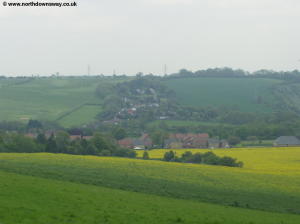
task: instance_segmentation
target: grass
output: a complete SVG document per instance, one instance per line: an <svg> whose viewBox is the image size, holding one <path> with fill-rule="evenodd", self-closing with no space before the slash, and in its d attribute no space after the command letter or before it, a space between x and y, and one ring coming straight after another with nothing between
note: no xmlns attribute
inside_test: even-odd
<svg viewBox="0 0 300 224"><path fill-rule="evenodd" d="M66 127L78 126L83 125L95 120L96 115L100 113L101 113L102 109L100 105L84 105L67 116L59 120L60 124Z"/></svg>
<svg viewBox="0 0 300 224"><path fill-rule="evenodd" d="M191 127L204 126L213 127L224 126L228 127L229 126L235 126L233 125L224 123L212 122L193 121L183 120L157 120L147 124L151 127L159 126L162 122L168 125L168 126L175 127L182 127L193 126Z"/></svg>
<svg viewBox="0 0 300 224"><path fill-rule="evenodd" d="M235 107L242 111L249 112L268 112L272 111L272 105L276 104L276 98L272 91L272 87L277 84L281 83L281 81L272 79L264 79L258 78L254 79L246 78L181 78L179 79L171 79L166 81L165 84L170 88L175 91L180 102L185 105L205 107L209 106L214 107L226 106L229 107ZM262 103L258 104L258 100L259 96Z"/></svg>
<svg viewBox="0 0 300 224"><path fill-rule="evenodd" d="M215 205L206 203L195 202L151 195L112 189L84 184L80 184L22 175L0 171L0 202L0 223L7 224L26 224L37 223L41 224L56 223L92 224L97 223L125 224L126 223L158 223L162 224L177 223L225 224L296 224L300 222L300 216L288 214L272 213L260 211Z"/></svg>
<svg viewBox="0 0 300 224"><path fill-rule="evenodd" d="M256 141L244 140L246 141L241 141L240 145L239 143L238 146L239 147L257 147L255 146L260 147L269 147L273 146L274 140L254 140Z"/></svg>
<svg viewBox="0 0 300 224"><path fill-rule="evenodd" d="M97 98L95 94L96 88L99 83L108 82L120 82L124 80L120 79L116 80L103 77L50 77L48 78L0 79L0 120L10 120L27 122L30 119L57 121L62 125L68 127L92 122L97 114L101 112L102 108L101 107L102 99ZM87 105L85 104L97 104L95 105Z"/></svg>
<svg viewBox="0 0 300 224"><path fill-rule="evenodd" d="M0 120L13 120L26 121L30 119L39 119L54 120L63 114L84 103L100 102L95 96L95 89L98 81L94 79L73 78L75 79L67 78L45 78L43 79L32 79L31 81L16 85L3 86L0 90Z"/></svg>
<svg viewBox="0 0 300 224"><path fill-rule="evenodd" d="M178 163L171 163L159 161L87 156L58 155L42 153L38 154L0 154L0 170L9 172L38 177L111 188L154 195L200 202L211 203L226 206L235 206L274 212L300 214L299 206L300 200L300 168L299 164L300 152L299 147L289 149L267 149L260 151L256 149L244 149L222 150L216 151L217 154L235 157L244 162L246 167L240 168ZM164 150L155 150L150 152L150 158L162 157ZM178 151L179 154L185 150Z"/></svg>

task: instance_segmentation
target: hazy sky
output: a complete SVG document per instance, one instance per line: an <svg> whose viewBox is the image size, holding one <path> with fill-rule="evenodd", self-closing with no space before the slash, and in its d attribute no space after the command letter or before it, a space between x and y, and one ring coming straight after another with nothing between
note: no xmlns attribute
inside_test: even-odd
<svg viewBox="0 0 300 224"><path fill-rule="evenodd" d="M278 70L287 70L300 69L300 0L295 0L77 0L78 7L62 8L22 7L16 8L0 6L0 75L23 75L40 74L47 75L57 72L78 75L87 73L87 65L90 64L92 74L112 74L115 68L117 74L135 74L139 72L158 74L163 73L163 65L167 63L168 73L175 72L182 68L193 70L204 69L210 67L222 67L226 66L245 69L250 71L263 68ZM10 2L26 2L26 0L6 0Z"/></svg>

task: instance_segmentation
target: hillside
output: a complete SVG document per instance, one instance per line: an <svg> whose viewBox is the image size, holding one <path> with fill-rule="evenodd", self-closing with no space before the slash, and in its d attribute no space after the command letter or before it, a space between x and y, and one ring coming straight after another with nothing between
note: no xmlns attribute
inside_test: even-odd
<svg viewBox="0 0 300 224"><path fill-rule="evenodd" d="M46 120L59 122L62 125L67 127L75 125L81 125L93 121L96 115L101 112L101 100L95 96L95 92L96 88L99 83L115 83L120 80L112 80L108 78L94 77L50 77L48 78L30 78L8 79L0 79L0 120L7 120L22 121L26 122L30 119Z"/></svg>
<svg viewBox="0 0 300 224"><path fill-rule="evenodd" d="M203 77L199 78L186 78L170 79L164 82L166 85L175 92L179 102L184 105L204 107L222 107L220 106L232 107L245 112L268 112L272 111L274 105L278 102L277 99L273 93L272 88L276 85L281 83L282 81L273 79L251 78L212 78Z"/></svg>
<svg viewBox="0 0 300 224"><path fill-rule="evenodd" d="M233 156L244 162L244 168L234 168L228 167L165 162L159 161L87 156L77 156L58 154L47 154L43 153L37 154L0 154L0 171L39 178L49 181L55 180L83 184L87 186L95 186L121 190L127 192L138 192L153 197L153 195L170 199L182 199L195 203L210 203L218 205L244 208L252 211L259 210L273 212L272 215L277 212L289 214L298 214L292 220L299 220L300 186L300 178L299 161L294 159L300 156L300 148L276 149L271 148L267 149L238 149L214 151L218 154ZM162 155L164 151L150 151L150 158L161 153L158 157ZM242 223L249 223L251 219L245 222L245 218ZM254 223L261 223L258 218ZM68 188L64 186L65 192L68 192ZM265 214L264 217L268 219L269 215ZM289 223L286 218L283 223ZM229 215L224 219L230 219ZM116 208L111 204L112 209Z"/></svg>
<svg viewBox="0 0 300 224"><path fill-rule="evenodd" d="M221 206L212 204L195 202L151 195L118 190L85 184L80 184L63 181L59 181L22 175L0 171L0 188L1 192L0 197L1 202L0 207L0 222L7 224L22 224L37 223L41 224L52 223L76 223L74 224L110 223L114 224L127 223L139 224L140 223L188 223L241 224L245 223L260 224L274 224L278 223L295 224L299 223L300 217L295 215L265 212L238 208Z"/></svg>
<svg viewBox="0 0 300 224"><path fill-rule="evenodd" d="M169 126L185 126L230 124L238 124L253 123L258 114L266 114L279 111L284 112L288 111L298 113L300 109L300 83L268 78L214 77L190 77L162 78L153 76L125 77L82 77L12 78L0 79L0 121L6 120L26 122L31 119L54 121L65 127L81 126L96 120L96 115L101 121L110 120L116 117L125 120L137 119L144 124L154 122L165 117Z"/></svg>

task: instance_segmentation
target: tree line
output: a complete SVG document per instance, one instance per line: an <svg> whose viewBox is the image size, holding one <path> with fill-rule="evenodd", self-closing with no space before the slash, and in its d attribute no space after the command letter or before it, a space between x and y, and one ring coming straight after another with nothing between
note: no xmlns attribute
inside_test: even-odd
<svg viewBox="0 0 300 224"><path fill-rule="evenodd" d="M59 131L54 134L51 134L48 138L42 133L38 134L36 138L28 137L22 134L11 132L13 133L1 132L0 135L0 152L31 153L42 152L57 153L61 153L81 155L113 156L135 158L137 153L133 150L127 149L122 149L117 145L113 139L100 133L95 133L89 140L81 138L71 140L70 136L67 132L63 131Z"/></svg>
<svg viewBox="0 0 300 224"><path fill-rule="evenodd" d="M194 154L188 150L179 157L175 154L177 153L173 151L169 151L164 154L164 156L163 160L169 162L174 162L193 163L200 164L217 165L235 167L243 167L243 162L239 161L238 161L234 158L226 156L222 157L217 156L216 154L210 151L209 152L201 153L196 153Z"/></svg>
<svg viewBox="0 0 300 224"><path fill-rule="evenodd" d="M225 67L221 68L212 68L201 70L200 70L193 72L186 69L181 69L179 72L168 75L163 78L166 79L180 78L187 77L185 78L205 77L222 77L227 78L225 77L232 78L267 78L278 79L288 81L295 81L299 82L300 80L300 71L296 70L290 71L276 71L264 69L258 70L253 72L249 72L241 69L233 69L229 67Z"/></svg>

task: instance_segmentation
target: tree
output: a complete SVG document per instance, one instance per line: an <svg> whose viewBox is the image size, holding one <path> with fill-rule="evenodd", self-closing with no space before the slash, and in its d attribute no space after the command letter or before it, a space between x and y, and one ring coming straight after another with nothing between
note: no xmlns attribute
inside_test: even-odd
<svg viewBox="0 0 300 224"><path fill-rule="evenodd" d="M121 128L115 128L112 132L113 137L118 140L120 140L126 137L127 135L125 129Z"/></svg>
<svg viewBox="0 0 300 224"><path fill-rule="evenodd" d="M175 159L175 153L172 151L168 151L170 152L166 152L164 155L164 161L169 161L167 162L171 161L174 161Z"/></svg>
<svg viewBox="0 0 300 224"><path fill-rule="evenodd" d="M192 152L188 151L187 151L183 153L181 157L183 162L192 162L193 158L193 156Z"/></svg>
<svg viewBox="0 0 300 224"><path fill-rule="evenodd" d="M192 162L195 163L201 163L202 161L202 154L200 153L195 153L192 157Z"/></svg>
<svg viewBox="0 0 300 224"><path fill-rule="evenodd" d="M43 125L38 120L34 120L30 119L27 125L27 129L39 129L43 127Z"/></svg>
<svg viewBox="0 0 300 224"><path fill-rule="evenodd" d="M218 165L219 164L219 160L220 158L212 152L207 152L202 155L202 159L201 161L206 164L214 165Z"/></svg>
<svg viewBox="0 0 300 224"><path fill-rule="evenodd" d="M236 136L230 136L228 139L229 144L232 145L236 145L240 143L240 138Z"/></svg>
<svg viewBox="0 0 300 224"><path fill-rule="evenodd" d="M144 151L143 155L143 159L146 160L150 159L149 155L147 151Z"/></svg>
<svg viewBox="0 0 300 224"><path fill-rule="evenodd" d="M51 134L51 135L47 141L45 151L48 152L54 153L58 152L57 149L57 145L53 134Z"/></svg>
<svg viewBox="0 0 300 224"><path fill-rule="evenodd" d="M25 152L29 153L33 152L37 152L40 150L39 148L33 139L30 138L20 134L18 134L12 133L14 134L11 134L9 138L10 138L9 143L7 146L10 152Z"/></svg>
<svg viewBox="0 0 300 224"><path fill-rule="evenodd" d="M84 154L91 155L96 155L97 151L98 151L96 146L95 145L91 143L92 144L89 144Z"/></svg>
<svg viewBox="0 0 300 224"><path fill-rule="evenodd" d="M108 142L101 133L95 133L92 139L91 140L91 141L96 148L97 150L97 152L99 152L103 150L110 150L110 147Z"/></svg>
<svg viewBox="0 0 300 224"><path fill-rule="evenodd" d="M249 141L253 141L253 142L258 140L259 139L255 136L248 136L247 139Z"/></svg>
<svg viewBox="0 0 300 224"><path fill-rule="evenodd" d="M154 145L156 145L163 148L164 146L164 142L168 137L168 133L163 131L157 130L159 131L156 131L150 134L152 140Z"/></svg>
<svg viewBox="0 0 300 224"><path fill-rule="evenodd" d="M70 138L68 137L70 137L68 133L64 131L58 131L56 134L55 139L57 147L58 152L63 153L68 151L67 149L67 145L68 146L70 142Z"/></svg>
<svg viewBox="0 0 300 224"><path fill-rule="evenodd" d="M37 135L36 141L40 144L46 144L47 140L46 136L42 133L41 133Z"/></svg>

